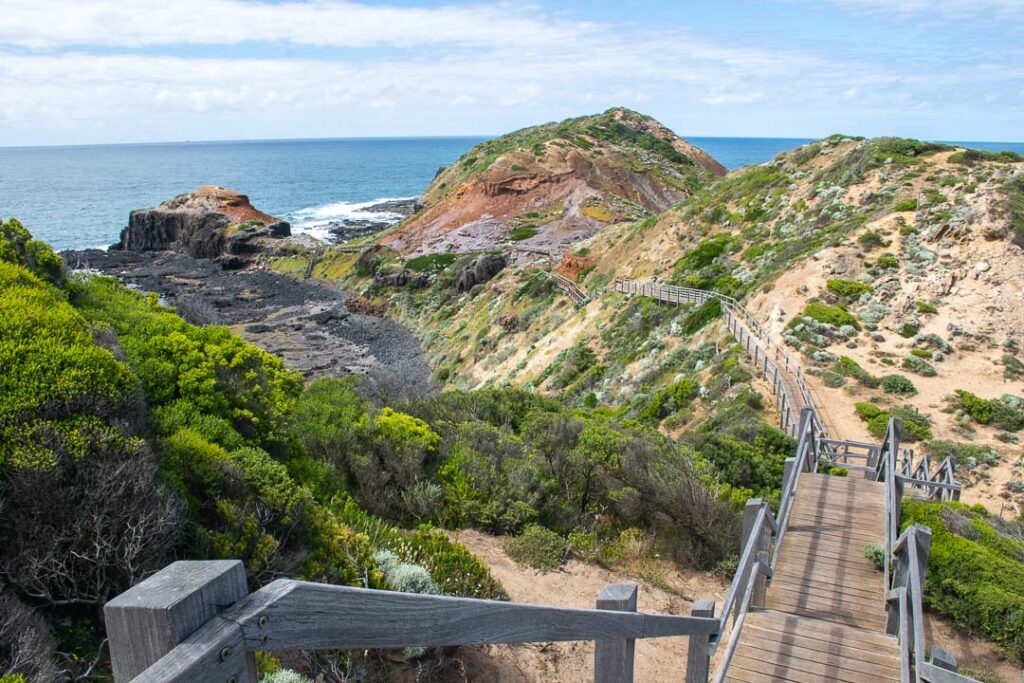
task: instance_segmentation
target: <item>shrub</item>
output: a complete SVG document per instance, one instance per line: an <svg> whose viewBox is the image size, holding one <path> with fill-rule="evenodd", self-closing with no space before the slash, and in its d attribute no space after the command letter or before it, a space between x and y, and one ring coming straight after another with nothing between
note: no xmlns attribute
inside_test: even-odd
<svg viewBox="0 0 1024 683"><path fill-rule="evenodd" d="M830 476L843 477L847 477L849 473L847 469L837 466L831 466L826 469L824 473Z"/></svg>
<svg viewBox="0 0 1024 683"><path fill-rule="evenodd" d="M717 318L721 315L721 305L719 299L712 299L703 303L689 312L682 322L681 328L681 332L686 335L690 335L694 334L701 329L711 321Z"/></svg>
<svg viewBox="0 0 1024 683"><path fill-rule="evenodd" d="M885 240L877 231L871 230L867 230L857 237L858 244L866 251L872 251L875 249L888 246L889 242Z"/></svg>
<svg viewBox="0 0 1024 683"><path fill-rule="evenodd" d="M962 390L956 390L955 393L956 400L955 401L957 407L965 412L976 422L980 424L990 424L993 419L994 407L995 401L981 398L968 391Z"/></svg>
<svg viewBox="0 0 1024 683"><path fill-rule="evenodd" d="M873 287L869 284L856 280L834 279L828 279L826 285L828 290L845 300L852 301L859 299L862 295L873 291Z"/></svg>
<svg viewBox="0 0 1024 683"><path fill-rule="evenodd" d="M924 443L924 451L935 461L940 462L949 457L953 458L957 467L963 467L969 470L973 470L980 465L992 466L998 464L1000 460L999 454L994 449L976 444L961 443L944 440L933 440Z"/></svg>
<svg viewBox="0 0 1024 683"><path fill-rule="evenodd" d="M934 314L938 312L937 307L929 302L919 300L915 302L916 309L919 313L926 314Z"/></svg>
<svg viewBox="0 0 1024 683"><path fill-rule="evenodd" d="M903 338L911 338L917 335L920 328L917 324L904 322L901 325L898 332Z"/></svg>
<svg viewBox="0 0 1024 683"><path fill-rule="evenodd" d="M855 316L844 309L840 307L817 302L813 302L806 305L802 314L820 323L824 323L839 327L845 325L849 325L859 330L860 326Z"/></svg>
<svg viewBox="0 0 1024 683"><path fill-rule="evenodd" d="M406 261L404 267L415 272L426 273L434 273L442 271L452 264L456 260L457 256L451 253L431 253L415 257Z"/></svg>
<svg viewBox="0 0 1024 683"><path fill-rule="evenodd" d="M388 584L395 590L401 592L434 595L441 594L438 587L428 570L419 564L401 562L396 554L388 550L379 550L374 555L374 560L382 571Z"/></svg>
<svg viewBox="0 0 1024 683"><path fill-rule="evenodd" d="M64 278L64 266L60 257L44 242L33 239L28 230L16 219L10 218L7 222L0 221L0 261L22 266L31 273L49 284L62 285Z"/></svg>
<svg viewBox="0 0 1024 683"><path fill-rule="evenodd" d="M910 354L919 358L927 359L931 359L934 355L932 351L925 349L920 349L916 348L910 350Z"/></svg>
<svg viewBox="0 0 1024 683"><path fill-rule="evenodd" d="M29 606L9 593L3 592L0 596L0 671L4 674L0 679L11 683L50 682L64 679L56 665L56 643L44 619Z"/></svg>
<svg viewBox="0 0 1024 683"><path fill-rule="evenodd" d="M878 570L884 570L885 564L885 550L883 546L876 544L868 544L864 550L864 557L869 560L872 561Z"/></svg>
<svg viewBox="0 0 1024 683"><path fill-rule="evenodd" d="M899 260L895 255L889 254L882 254L876 261L876 265L878 268L889 269L899 269Z"/></svg>
<svg viewBox="0 0 1024 683"><path fill-rule="evenodd" d="M915 198L906 198L896 203L893 207L893 211L899 212L914 211L918 208L918 200Z"/></svg>
<svg viewBox="0 0 1024 683"><path fill-rule="evenodd" d="M855 405L855 410L859 418L864 421L870 421L877 417L883 413L882 409L873 404L865 402L857 402Z"/></svg>
<svg viewBox="0 0 1024 683"><path fill-rule="evenodd" d="M922 358L916 355L908 355L903 358L902 365L903 368L925 377L933 377L937 375L935 367Z"/></svg>
<svg viewBox="0 0 1024 683"><path fill-rule="evenodd" d="M538 231L537 227L533 225L524 225L512 229L509 234L509 238L514 241L522 241L534 237Z"/></svg>
<svg viewBox="0 0 1024 683"><path fill-rule="evenodd" d="M556 533L538 525L529 525L519 537L511 537L505 540L503 547L508 555L515 561L545 572L556 570L564 562L568 547L566 540Z"/></svg>
<svg viewBox="0 0 1024 683"><path fill-rule="evenodd" d="M978 510L959 503L920 502L906 497L902 504L902 524L904 528L911 523L919 523L932 528L932 539L925 591L926 606L950 619L960 627L976 632L1001 646L1017 662L1024 662L1024 565L1021 561L1024 551L1019 532L1011 535L1002 533L998 522Z"/></svg>
<svg viewBox="0 0 1024 683"><path fill-rule="evenodd" d="M917 394L917 389L909 378L902 375L893 374L883 377L880 384L882 389L887 393L902 396L912 396Z"/></svg>
<svg viewBox="0 0 1024 683"><path fill-rule="evenodd" d="M282 669L275 672L266 674L260 681L260 683L314 683L311 679L293 670L287 669Z"/></svg>
<svg viewBox="0 0 1024 683"><path fill-rule="evenodd" d="M1004 379L1011 381L1015 381L1024 377L1024 363L1013 355L1007 354L1003 356L1002 361L1004 368Z"/></svg>
<svg viewBox="0 0 1024 683"><path fill-rule="evenodd" d="M863 385L869 388L875 388L879 385L880 380L861 367L855 360L847 356L841 356L832 366L832 371L846 377L854 378Z"/></svg>
<svg viewBox="0 0 1024 683"><path fill-rule="evenodd" d="M855 406L856 413L861 420L867 423L869 432L874 436L880 438L884 437L891 417L901 419L903 429L899 439L907 442L911 442L931 439L930 420L911 405L898 406L886 411L873 404L859 401Z"/></svg>

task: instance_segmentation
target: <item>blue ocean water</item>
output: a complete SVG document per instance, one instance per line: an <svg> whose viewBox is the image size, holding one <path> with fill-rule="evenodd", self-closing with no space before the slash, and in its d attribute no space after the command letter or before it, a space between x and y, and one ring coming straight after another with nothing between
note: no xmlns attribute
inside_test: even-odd
<svg viewBox="0 0 1024 683"><path fill-rule="evenodd" d="M59 249L98 247L115 243L131 209L151 206L203 184L218 184L248 194L255 207L291 221L298 231L310 230L327 221L355 217L372 217L358 210L383 199L418 196L438 171L485 138L459 137L455 138L399 138L175 143L65 147L0 148L0 217L16 216L39 238ZM769 160L778 153L806 143L810 139L686 137L731 169ZM1024 152L1024 143L957 143L985 149Z"/></svg>

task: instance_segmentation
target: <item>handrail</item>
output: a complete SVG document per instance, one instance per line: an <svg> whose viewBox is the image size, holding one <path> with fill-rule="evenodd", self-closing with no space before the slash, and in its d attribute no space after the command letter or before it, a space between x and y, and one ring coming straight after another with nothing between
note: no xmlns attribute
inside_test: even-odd
<svg viewBox="0 0 1024 683"><path fill-rule="evenodd" d="M633 646L635 639L689 636L688 674L706 681L712 639L718 635L719 621L713 617L713 604L694 607L694 616L637 613L637 587L634 583L606 586L597 599L598 609L581 609L447 596L405 593L280 579L248 595L241 561L176 562L108 603L104 608L115 681L142 683L190 683L213 680L255 683L252 652L331 649L358 649L591 640L596 641L595 680L599 683L625 683L632 680Z"/></svg>
<svg viewBox="0 0 1024 683"><path fill-rule="evenodd" d="M796 436L798 427L797 422L792 419L793 415L802 412L803 408L810 408L815 412L821 435L828 436L805 379L803 369L789 354L772 343L769 336L765 334L759 322L734 298L714 291L643 281L637 281L618 276L613 284L613 289L618 292L648 296L670 303L702 303L716 298L722 305L730 331L754 358L755 368L759 360L762 364L764 380L768 380L769 370L772 374L773 390L779 398L780 421L782 429ZM799 402L791 395L784 378L786 374L791 376L799 397Z"/></svg>
<svg viewBox="0 0 1024 683"><path fill-rule="evenodd" d="M728 673L728 669L739 642L739 637L747 615L750 609L756 583L763 578L770 580L773 570L763 562L758 561L752 568L747 584L744 598L739 607L739 615L734 621L734 626L730 634L725 650L717 668L714 679L714 683L723 683Z"/></svg>

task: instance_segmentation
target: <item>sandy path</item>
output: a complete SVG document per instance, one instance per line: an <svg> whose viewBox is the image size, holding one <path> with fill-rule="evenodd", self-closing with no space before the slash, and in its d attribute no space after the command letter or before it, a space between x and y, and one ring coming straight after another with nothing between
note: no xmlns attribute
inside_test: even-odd
<svg viewBox="0 0 1024 683"><path fill-rule="evenodd" d="M573 559L556 572L542 574L512 562L501 548L501 539L471 530L464 530L451 535L483 560L507 590L513 601L571 607L593 608L599 591L607 584L628 582L639 583L639 611L689 615L693 600L705 598L714 599L720 604L728 587L726 583L705 573L665 569L664 578L672 592L655 587L644 581ZM569 642L520 645L483 646L466 652L463 657L469 679L502 683L573 683L592 680L594 643L590 642ZM680 681L685 673L687 638L659 638L636 641L636 681Z"/></svg>

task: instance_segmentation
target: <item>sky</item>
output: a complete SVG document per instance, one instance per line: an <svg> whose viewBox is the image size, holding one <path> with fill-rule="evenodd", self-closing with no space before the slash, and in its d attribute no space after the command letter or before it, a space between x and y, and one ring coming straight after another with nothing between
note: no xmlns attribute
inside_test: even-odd
<svg viewBox="0 0 1024 683"><path fill-rule="evenodd" d="M1021 141L1024 129L1024 0L573 0L537 2L286 0L0 0L0 146L164 141L386 136L491 135L533 124L625 106L650 114L683 136L818 137L834 133L911 136L924 139Z"/></svg>

